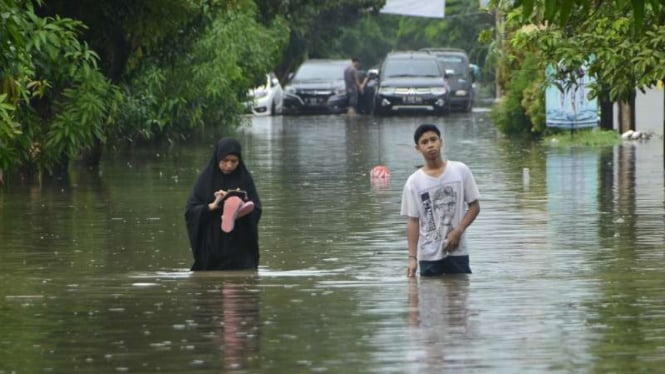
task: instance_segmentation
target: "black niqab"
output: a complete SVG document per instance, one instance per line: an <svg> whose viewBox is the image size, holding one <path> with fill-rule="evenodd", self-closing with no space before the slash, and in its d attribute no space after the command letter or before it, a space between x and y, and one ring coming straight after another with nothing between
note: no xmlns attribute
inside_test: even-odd
<svg viewBox="0 0 665 374"><path fill-rule="evenodd" d="M208 164L198 177L194 185L186 204L185 219L194 261L191 270L234 270L257 269L259 257L258 236L258 223L261 216L261 203L252 178L243 161L241 154L241 147L238 141L232 138L224 138L218 142ZM238 188L246 191L249 199L254 202L255 207L252 213L236 220L233 231L225 234L221 229L221 209L210 211L207 205L214 200L214 192L221 189L226 191ZM239 157L239 165L231 174L225 174L219 169L218 162L231 153Z"/></svg>

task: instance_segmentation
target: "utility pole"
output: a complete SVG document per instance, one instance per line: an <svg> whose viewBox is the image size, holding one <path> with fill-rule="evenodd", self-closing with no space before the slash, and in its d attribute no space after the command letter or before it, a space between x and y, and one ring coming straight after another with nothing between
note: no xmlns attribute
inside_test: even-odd
<svg viewBox="0 0 665 374"><path fill-rule="evenodd" d="M500 1L494 11L495 13L495 19L496 45L495 49L497 54L502 52L504 35L503 36L504 28L501 7L501 3ZM500 74L500 64L498 64L499 59L497 55L497 64L495 74L495 100L497 101L502 97L502 92L501 87L499 82Z"/></svg>

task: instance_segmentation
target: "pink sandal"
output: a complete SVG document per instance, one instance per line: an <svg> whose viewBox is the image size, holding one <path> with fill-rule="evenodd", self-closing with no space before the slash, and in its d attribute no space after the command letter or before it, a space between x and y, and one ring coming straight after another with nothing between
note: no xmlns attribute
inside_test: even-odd
<svg viewBox="0 0 665 374"><path fill-rule="evenodd" d="M240 208L243 203L242 199L236 196L231 196L224 200L222 219L221 226L221 230L227 233L231 232L233 230L235 221L238 215Z"/></svg>
<svg viewBox="0 0 665 374"><path fill-rule="evenodd" d="M254 209L254 203L251 201L245 201L240 207L238 213L238 217L243 217L247 215L253 211Z"/></svg>
<svg viewBox="0 0 665 374"><path fill-rule="evenodd" d="M223 203L223 208L221 228L224 232L228 233L232 231L234 227L235 221L237 218L242 217L250 213L254 210L254 203L248 199L246 191L238 190L231 190L224 196Z"/></svg>

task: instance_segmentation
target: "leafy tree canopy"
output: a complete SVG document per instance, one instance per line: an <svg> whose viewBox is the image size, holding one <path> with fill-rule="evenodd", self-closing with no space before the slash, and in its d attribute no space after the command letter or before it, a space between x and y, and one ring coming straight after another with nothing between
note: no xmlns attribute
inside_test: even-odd
<svg viewBox="0 0 665 374"><path fill-rule="evenodd" d="M542 14L544 21L550 22L559 25L566 25L570 22L575 20L578 13L592 13L601 8L606 7L611 7L620 10L624 9L632 13L631 22L631 27L636 33L640 33L644 32L643 23L647 17L647 13L663 14L665 11L665 3L661 0L548 0L543 2L539 0L514 0L514 7L518 8L522 8L524 19L528 19L539 9L543 9ZM501 2L501 0L495 2Z"/></svg>

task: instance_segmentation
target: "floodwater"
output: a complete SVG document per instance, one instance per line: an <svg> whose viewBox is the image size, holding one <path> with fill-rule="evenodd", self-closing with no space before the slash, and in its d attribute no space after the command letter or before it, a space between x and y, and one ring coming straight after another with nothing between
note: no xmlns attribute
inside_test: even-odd
<svg viewBox="0 0 665 374"><path fill-rule="evenodd" d="M404 117L386 118L327 116L255 118L237 132L265 208L260 227L261 265L258 272L188 272L192 261L183 220L184 204L194 179L209 158L215 137L169 149L137 150L129 154L107 153L98 172L74 170L69 181L38 186L4 186L0 197L0 373L80 372L280 372L453 373L480 372L503 373L607 373L658 372L665 364L665 202L662 138L605 149L552 149L498 136L484 110L444 117ZM444 133L446 158L467 162L474 173L481 193L481 213L469 230L472 276L408 280L405 276L407 261L404 219L399 216L402 183L422 160L413 148L412 131L422 122L436 122ZM367 172L377 164L388 165L393 175L387 183L371 183Z"/></svg>

